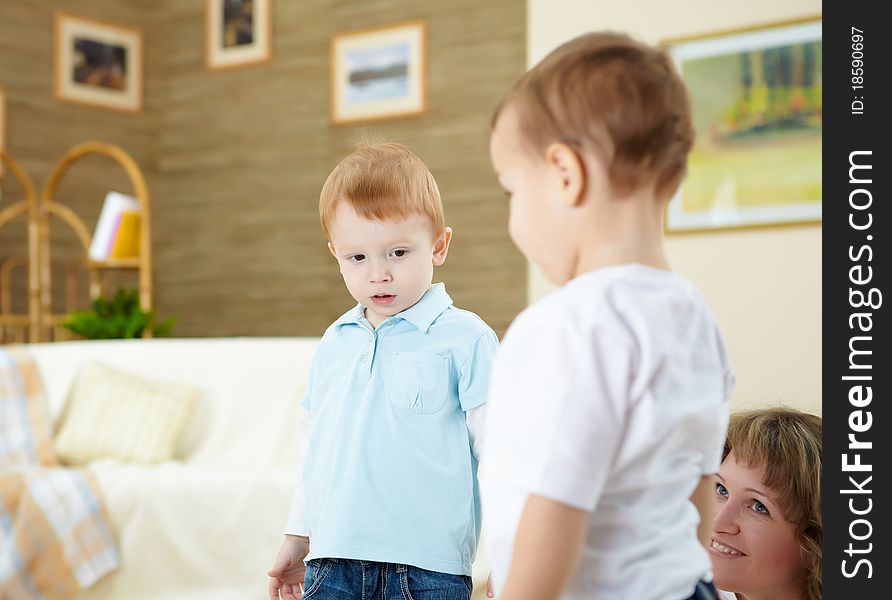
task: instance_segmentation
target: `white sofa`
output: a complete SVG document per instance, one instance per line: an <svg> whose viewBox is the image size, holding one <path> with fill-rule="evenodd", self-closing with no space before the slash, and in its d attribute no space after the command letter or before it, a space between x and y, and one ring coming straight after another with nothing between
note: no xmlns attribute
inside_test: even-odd
<svg viewBox="0 0 892 600"><path fill-rule="evenodd" d="M81 366L94 360L140 375L197 386L205 392L178 441L174 459L151 467L101 459L90 465L102 490L121 551L122 566L79 597L83 600L159 600L246 600L267 598L265 575L279 547L300 460L298 439L299 405L317 338L206 338L62 342L26 346L36 361L46 389L51 412L58 422L73 380ZM486 568L480 559L475 567L475 599L484 597Z"/></svg>

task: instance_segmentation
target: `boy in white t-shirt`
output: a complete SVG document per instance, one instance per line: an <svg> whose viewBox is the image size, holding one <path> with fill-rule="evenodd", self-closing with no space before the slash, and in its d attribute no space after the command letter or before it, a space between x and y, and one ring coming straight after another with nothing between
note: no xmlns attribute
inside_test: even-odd
<svg viewBox="0 0 892 600"><path fill-rule="evenodd" d="M693 134L686 90L665 54L619 33L586 34L561 46L515 83L495 113L490 150L497 177L510 197L510 235L518 247L560 289L526 309L509 328L497 357L491 382L487 428L488 459L481 485L494 587L501 600L535 599L678 600L715 597L708 557L697 530L708 534L713 491L711 477L720 463L733 376L716 322L695 287L670 270L661 242L664 207L683 179Z"/></svg>

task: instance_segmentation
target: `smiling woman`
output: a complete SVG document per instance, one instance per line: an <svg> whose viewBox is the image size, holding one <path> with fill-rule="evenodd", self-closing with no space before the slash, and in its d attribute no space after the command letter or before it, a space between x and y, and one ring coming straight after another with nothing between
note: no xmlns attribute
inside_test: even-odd
<svg viewBox="0 0 892 600"><path fill-rule="evenodd" d="M822 532L821 497L822 421L820 417L789 409L767 409L735 414L731 419L722 463L716 478L717 507L710 548L716 586L728 592L727 598L741 600L819 600L822 596L821 546Z"/></svg>

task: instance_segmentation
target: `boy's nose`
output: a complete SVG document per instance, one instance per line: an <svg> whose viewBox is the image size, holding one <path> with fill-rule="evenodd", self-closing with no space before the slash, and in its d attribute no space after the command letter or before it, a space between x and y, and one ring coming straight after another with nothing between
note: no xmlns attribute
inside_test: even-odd
<svg viewBox="0 0 892 600"><path fill-rule="evenodd" d="M385 266L381 265L373 265L369 273L370 283L385 283L392 280L391 274Z"/></svg>

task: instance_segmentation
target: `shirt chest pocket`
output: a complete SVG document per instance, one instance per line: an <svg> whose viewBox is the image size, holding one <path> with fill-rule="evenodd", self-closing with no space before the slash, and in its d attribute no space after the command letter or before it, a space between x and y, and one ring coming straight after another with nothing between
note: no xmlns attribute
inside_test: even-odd
<svg viewBox="0 0 892 600"><path fill-rule="evenodd" d="M446 358L437 354L420 352L403 352L395 356L386 379L386 395L390 403L400 409L419 414L429 414L437 412L445 406L448 396L448 363Z"/></svg>

